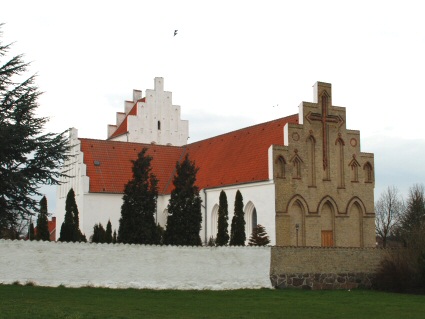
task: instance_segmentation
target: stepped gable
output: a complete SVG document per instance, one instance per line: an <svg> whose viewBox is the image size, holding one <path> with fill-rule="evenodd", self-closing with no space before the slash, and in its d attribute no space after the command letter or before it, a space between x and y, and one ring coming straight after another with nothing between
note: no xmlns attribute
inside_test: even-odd
<svg viewBox="0 0 425 319"><path fill-rule="evenodd" d="M137 114L137 107L138 103L137 102L145 102L145 98L144 98L137 101L132 108L120 125L117 128L114 132L108 139L112 139L113 138L127 133L128 131L128 116L132 116L130 115L136 116Z"/></svg>
<svg viewBox="0 0 425 319"><path fill-rule="evenodd" d="M187 151L191 160L195 160L196 166L200 168L197 175L197 184L200 189L207 188L212 188L227 185L239 184L252 182L265 181L269 179L268 172L268 150L271 145L284 145L284 135L283 133L285 124L290 123L298 124L298 113L290 116L248 127L187 145Z"/></svg>
<svg viewBox="0 0 425 319"><path fill-rule="evenodd" d="M123 193L125 185L133 176L132 171L133 165L131 161L137 159L137 155L141 152L143 148L148 148L147 154L153 157L151 162L152 170L159 180L158 189L161 194L166 187L168 182L174 171L176 162L180 159L184 150L183 147L178 147L147 144L87 139L81 138L81 150L84 154L84 162L86 165L86 174L90 179L90 187L89 191L92 193Z"/></svg>
<svg viewBox="0 0 425 319"><path fill-rule="evenodd" d="M132 178L132 160L136 159L139 152L144 148L148 149L147 154L153 157L151 164L153 168L152 170L159 180L158 189L160 194L170 194L173 188L172 182L175 172L176 162L182 160L185 154L189 153L189 157L199 168L196 184L200 189L268 180L268 150L271 145L284 145L284 139L283 129L286 123L298 123L298 113L287 117L252 126L180 147L89 139L80 138L81 144L81 150L84 154L84 162L87 168L87 175L90 179L90 193L123 193L125 184Z"/></svg>

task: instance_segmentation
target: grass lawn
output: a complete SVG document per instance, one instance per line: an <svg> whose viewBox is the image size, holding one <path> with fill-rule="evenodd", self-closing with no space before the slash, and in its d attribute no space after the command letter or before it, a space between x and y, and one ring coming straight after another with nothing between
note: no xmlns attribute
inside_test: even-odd
<svg viewBox="0 0 425 319"><path fill-rule="evenodd" d="M95 288L53 288L11 285L0 285L0 318L156 318L314 318L425 318L425 296L396 294L361 290L341 291L266 290L204 291L137 290L133 289L122 290Z"/></svg>

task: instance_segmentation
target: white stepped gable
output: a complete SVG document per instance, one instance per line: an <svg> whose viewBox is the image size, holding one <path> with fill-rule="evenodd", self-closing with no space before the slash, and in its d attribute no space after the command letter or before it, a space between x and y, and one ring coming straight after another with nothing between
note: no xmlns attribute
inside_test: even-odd
<svg viewBox="0 0 425 319"><path fill-rule="evenodd" d="M187 144L188 136L188 120L181 120L180 106L172 104L172 93L164 90L164 81L162 77L156 77L154 81L154 90L147 89L144 98L141 90L133 90L133 101L125 101L125 107L124 112L117 112L116 125L108 125L108 140L121 141L165 145L183 146Z"/></svg>

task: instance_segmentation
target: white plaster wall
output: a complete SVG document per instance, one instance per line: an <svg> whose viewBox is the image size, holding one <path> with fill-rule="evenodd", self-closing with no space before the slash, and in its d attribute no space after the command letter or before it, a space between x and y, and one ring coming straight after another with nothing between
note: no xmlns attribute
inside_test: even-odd
<svg viewBox="0 0 425 319"><path fill-rule="evenodd" d="M119 220L121 216L121 207L123 202L122 198L123 194L94 193L89 193L84 195L84 207L83 211L79 206L80 218L80 229L86 236L88 241L93 233L93 228L95 224L101 223L105 229L109 219L111 222L113 232L115 229L118 235L119 224Z"/></svg>
<svg viewBox="0 0 425 319"><path fill-rule="evenodd" d="M255 207L257 212L257 223L265 227L268 235L271 241L270 244L275 246L275 188L272 180L267 182L253 183L213 189L206 189L207 198L206 201L203 189L201 191L203 202L203 231L201 231L201 239L206 243L210 237L216 237L216 234L211 233L212 214L214 206L219 204L219 197L221 190L225 191L227 196L229 219L229 226L228 230L230 235L231 223L234 213L234 203L237 190L241 192L243 198L244 210L250 200ZM252 232L246 232L247 243ZM205 228L205 214L207 224ZM205 212L205 205L207 211Z"/></svg>
<svg viewBox="0 0 425 319"><path fill-rule="evenodd" d="M239 289L272 288L269 275L270 271L271 253L271 247L199 247L153 246L113 244L63 243L27 241L10 241L0 240L0 256L9 256L0 263L0 284L11 284L17 281L21 283L32 282L37 285L44 286L60 286L75 287L88 286L118 288L181 289L209 289L216 290Z"/></svg>

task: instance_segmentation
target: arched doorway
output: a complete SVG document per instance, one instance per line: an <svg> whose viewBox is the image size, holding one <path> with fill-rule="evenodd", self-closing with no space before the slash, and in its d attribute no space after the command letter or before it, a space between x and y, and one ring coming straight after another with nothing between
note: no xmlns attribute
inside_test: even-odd
<svg viewBox="0 0 425 319"><path fill-rule="evenodd" d="M323 205L320 210L321 236L321 246L324 247L333 247L334 245L334 215L333 208L330 202L328 201L323 204Z"/></svg>
<svg viewBox="0 0 425 319"><path fill-rule="evenodd" d="M257 212L254 204L250 201L246 204L244 213L245 219L245 230L246 238L248 241L255 227L256 227L258 222L257 219Z"/></svg>

